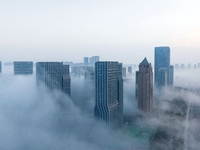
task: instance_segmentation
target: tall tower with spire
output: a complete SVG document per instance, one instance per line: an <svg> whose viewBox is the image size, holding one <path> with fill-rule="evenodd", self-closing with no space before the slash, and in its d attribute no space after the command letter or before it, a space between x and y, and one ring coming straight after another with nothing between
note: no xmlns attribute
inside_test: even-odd
<svg viewBox="0 0 200 150"><path fill-rule="evenodd" d="M151 63L148 63L147 58L146 60L146 56L143 61L140 63L139 67L139 71L136 71L136 97L138 101L138 108L144 111L145 112L151 112L151 110L153 106L153 75Z"/></svg>

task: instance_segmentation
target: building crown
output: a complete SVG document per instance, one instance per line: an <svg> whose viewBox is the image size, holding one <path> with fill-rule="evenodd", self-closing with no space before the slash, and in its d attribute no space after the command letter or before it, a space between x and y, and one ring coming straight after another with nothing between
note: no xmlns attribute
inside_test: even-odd
<svg viewBox="0 0 200 150"><path fill-rule="evenodd" d="M146 68L148 68L152 65L147 61L146 56L143 61L140 63L139 67Z"/></svg>

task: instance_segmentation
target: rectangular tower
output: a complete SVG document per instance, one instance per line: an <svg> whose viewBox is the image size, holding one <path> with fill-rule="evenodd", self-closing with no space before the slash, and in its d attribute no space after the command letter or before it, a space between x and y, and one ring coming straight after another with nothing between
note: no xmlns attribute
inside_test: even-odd
<svg viewBox="0 0 200 150"><path fill-rule="evenodd" d="M100 57L98 56L93 56L91 57L90 58L90 65L94 65L95 63L96 62L100 60Z"/></svg>
<svg viewBox="0 0 200 150"><path fill-rule="evenodd" d="M170 48L165 46L166 47L155 47L155 63L154 61L155 68L154 66L155 72L154 70L155 75L154 78L156 87L164 86L169 85L170 81ZM165 77L166 74L166 78ZM166 81L164 80L166 79Z"/></svg>
<svg viewBox="0 0 200 150"><path fill-rule="evenodd" d="M173 87L174 81L174 66L172 65L170 65L170 71L169 76L170 80L169 81L169 85L172 85Z"/></svg>
<svg viewBox="0 0 200 150"><path fill-rule="evenodd" d="M84 57L83 61L84 65L89 65L89 58L88 57Z"/></svg>
<svg viewBox="0 0 200 150"><path fill-rule="evenodd" d="M37 63L36 64L36 75L37 85L40 85L42 82L48 89L53 90L55 90L56 89L61 91L69 96L71 95L71 82L69 72L69 65L63 65L63 63L61 62L39 62Z"/></svg>
<svg viewBox="0 0 200 150"><path fill-rule="evenodd" d="M153 105L153 75L152 68L150 62L149 64L146 58L140 63L139 67L139 71L136 72L136 96L138 100L138 108L148 113L151 112Z"/></svg>
<svg viewBox="0 0 200 150"><path fill-rule="evenodd" d="M117 62L105 61L101 62L96 62L95 65L95 95L96 99L95 104L94 115L101 120L106 122L107 123L108 123L111 128L116 128L121 126L123 122L123 88L122 69L122 65Z"/></svg>
<svg viewBox="0 0 200 150"><path fill-rule="evenodd" d="M132 74L132 67L130 65L128 68L128 72L131 76Z"/></svg>
<svg viewBox="0 0 200 150"><path fill-rule="evenodd" d="M14 61L13 65L14 63L14 74L17 75L28 75L33 74L33 62L29 61Z"/></svg>

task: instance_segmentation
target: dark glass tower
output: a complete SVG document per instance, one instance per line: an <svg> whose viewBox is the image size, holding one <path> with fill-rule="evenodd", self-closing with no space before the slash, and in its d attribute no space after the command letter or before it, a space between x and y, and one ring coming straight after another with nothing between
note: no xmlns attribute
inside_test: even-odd
<svg viewBox="0 0 200 150"><path fill-rule="evenodd" d="M123 122L123 88L122 69L122 65L117 62L114 62L106 61L104 62L96 62L95 65L95 95L96 99L95 104L94 115L101 120L107 123L108 123L111 128L116 128L121 126Z"/></svg>
<svg viewBox="0 0 200 150"><path fill-rule="evenodd" d="M154 70L155 76L154 75L155 86L157 87L169 85L171 85L171 84L173 80L171 77L173 77L171 73L170 72L171 68L170 70L170 48L168 47L155 47L155 64L154 62L155 68L154 66L155 72Z"/></svg>
<svg viewBox="0 0 200 150"><path fill-rule="evenodd" d="M14 74L17 75L26 75L33 74L33 62L29 61L14 61Z"/></svg>
<svg viewBox="0 0 200 150"><path fill-rule="evenodd" d="M61 91L69 96L71 95L71 82L69 72L69 65L63 65L63 63L61 62L39 62L37 63L36 64L36 75L37 85L40 85L42 82L48 89L53 90L55 90L56 89Z"/></svg>

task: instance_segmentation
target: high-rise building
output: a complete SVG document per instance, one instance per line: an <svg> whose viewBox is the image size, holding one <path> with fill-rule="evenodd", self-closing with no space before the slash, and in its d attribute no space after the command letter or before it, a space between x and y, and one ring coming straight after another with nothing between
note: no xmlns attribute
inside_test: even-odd
<svg viewBox="0 0 200 150"><path fill-rule="evenodd" d="M117 62L107 61L100 61L95 63L95 104L94 115L102 121L106 122L111 128L116 128L121 126L123 122L123 88L122 69L122 65Z"/></svg>
<svg viewBox="0 0 200 150"><path fill-rule="evenodd" d="M0 60L0 73L2 73L2 62Z"/></svg>
<svg viewBox="0 0 200 150"><path fill-rule="evenodd" d="M170 48L166 46L167 47L155 47L155 61L154 65L155 65L154 69L155 75L155 79L154 77L156 87L164 86L169 85L170 85L171 81L170 83L170 73L171 75L170 70Z"/></svg>
<svg viewBox="0 0 200 150"><path fill-rule="evenodd" d="M84 65L89 65L89 58L88 57L84 57L84 61L83 59L84 63Z"/></svg>
<svg viewBox="0 0 200 150"><path fill-rule="evenodd" d="M174 66L172 65L170 65L169 79L169 85L173 85L174 83Z"/></svg>
<svg viewBox="0 0 200 150"><path fill-rule="evenodd" d="M122 67L122 76L125 77L126 77L126 67Z"/></svg>
<svg viewBox="0 0 200 150"><path fill-rule="evenodd" d="M69 71L69 65L63 65L63 63L61 62L39 62L37 63L36 64L36 75L37 85L40 85L42 82L48 89L52 90L54 90L56 89L61 91L69 96L71 95L71 83Z"/></svg>
<svg viewBox="0 0 200 150"><path fill-rule="evenodd" d="M94 65L95 63L96 62L100 60L100 57L98 56L93 56L91 57L90 58L90 65Z"/></svg>
<svg viewBox="0 0 200 150"><path fill-rule="evenodd" d="M139 71L136 71L136 97L138 100L138 108L144 111L145 112L151 112L153 105L153 76L152 67L150 63L149 64L146 58L140 63L139 67Z"/></svg>
<svg viewBox="0 0 200 150"><path fill-rule="evenodd" d="M130 65L128 68L128 73L132 75L132 67Z"/></svg>
<svg viewBox="0 0 200 150"><path fill-rule="evenodd" d="M33 74L33 62L31 61L15 61L13 62L14 66L14 74L17 75L28 75Z"/></svg>

